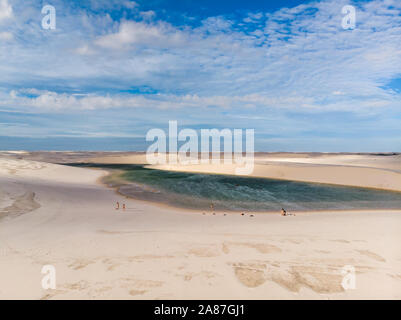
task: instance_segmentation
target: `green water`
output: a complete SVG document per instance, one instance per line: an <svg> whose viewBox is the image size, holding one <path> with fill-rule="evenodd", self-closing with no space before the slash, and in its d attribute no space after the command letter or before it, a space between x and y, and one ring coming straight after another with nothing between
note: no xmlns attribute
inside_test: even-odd
<svg viewBox="0 0 401 320"><path fill-rule="evenodd" d="M401 193L371 189L337 186L332 185L246 177L206 174L175 172L147 169L139 165L78 164L81 166L120 170L104 180L111 186L117 187L122 194L143 200L158 201L170 204L175 206L202 209L209 209L212 202L216 209L225 210L244 210L265 211L278 210L282 207L289 210L357 209L374 209L378 208L395 209L401 208Z"/></svg>

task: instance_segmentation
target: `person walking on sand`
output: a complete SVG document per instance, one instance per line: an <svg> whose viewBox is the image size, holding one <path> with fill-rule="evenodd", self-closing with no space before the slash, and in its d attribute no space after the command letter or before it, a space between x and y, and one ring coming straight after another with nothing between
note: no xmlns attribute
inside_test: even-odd
<svg viewBox="0 0 401 320"><path fill-rule="evenodd" d="M117 207L114 209L119 210L119 202L115 203L117 204Z"/></svg>
<svg viewBox="0 0 401 320"><path fill-rule="evenodd" d="M124 203L122 208L125 212L126 207L125 203Z"/></svg>

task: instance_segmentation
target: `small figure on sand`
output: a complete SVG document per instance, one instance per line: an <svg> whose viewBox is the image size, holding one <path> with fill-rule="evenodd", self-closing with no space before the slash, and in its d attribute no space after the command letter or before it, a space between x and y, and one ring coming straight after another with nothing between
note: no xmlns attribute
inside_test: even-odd
<svg viewBox="0 0 401 320"><path fill-rule="evenodd" d="M215 204L211 203L210 208L213 213L214 210L214 205Z"/></svg>
<svg viewBox="0 0 401 320"><path fill-rule="evenodd" d="M281 215L284 216L297 216L293 213L287 213L287 211L283 208L281 208Z"/></svg>
<svg viewBox="0 0 401 320"><path fill-rule="evenodd" d="M116 208L114 209L119 210L119 205L120 207L119 202L116 202Z"/></svg>
<svg viewBox="0 0 401 320"><path fill-rule="evenodd" d="M126 208L126 206L124 202L122 209L125 210Z"/></svg>

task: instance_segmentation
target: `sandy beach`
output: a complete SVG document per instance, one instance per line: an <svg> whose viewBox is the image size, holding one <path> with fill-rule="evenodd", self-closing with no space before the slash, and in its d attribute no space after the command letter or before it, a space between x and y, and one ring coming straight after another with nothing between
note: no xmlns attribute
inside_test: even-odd
<svg viewBox="0 0 401 320"><path fill-rule="evenodd" d="M305 212L289 217L260 213L242 215L238 213L206 212L179 209L126 198L99 183L99 179L107 173L103 170L79 168L44 162L46 160L58 163L80 161L130 163L143 161L144 155L120 154L111 155L95 154L90 155L2 153L0 159L0 299L280 299L401 299L401 210L375 210L331 212ZM263 154L256 157L255 176L356 185L401 191L400 166L400 155L387 156L345 155L307 155ZM45 290L41 285L43 264L56 267L57 288ZM356 288L345 290L342 285L344 266L352 266L355 270ZM214 172L217 167L203 168L180 167L172 169ZM126 204L126 210L115 210L116 201ZM218 172L230 173L229 169Z"/></svg>

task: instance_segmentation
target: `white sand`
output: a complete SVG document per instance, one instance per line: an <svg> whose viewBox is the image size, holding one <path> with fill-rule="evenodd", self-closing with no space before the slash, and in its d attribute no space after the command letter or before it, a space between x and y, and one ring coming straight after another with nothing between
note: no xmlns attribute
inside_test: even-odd
<svg viewBox="0 0 401 320"><path fill-rule="evenodd" d="M97 183L103 171L69 167L23 160L0 159L0 217L7 207L7 216L0 219L0 299L20 298L25 299L187 299L195 298L204 299L230 298L247 299L318 299L401 298L401 211L306 213L291 217L268 214L257 214L253 217L238 214L214 215L163 207L124 198ZM41 286L41 267L47 264L55 265L57 274L57 290L44 290ZM347 264L356 268L356 290L343 290L341 270ZM127 211L116 211L114 207L116 200L127 205ZM9 215L14 204L20 209L18 216ZM21 207L21 195L34 194L33 200L27 195ZM30 206L34 200L40 207Z"/></svg>

